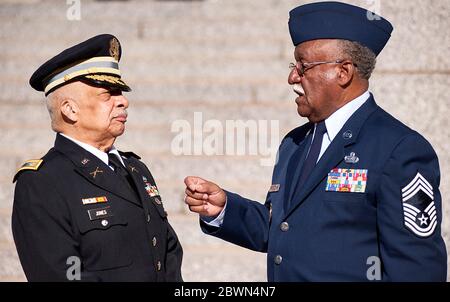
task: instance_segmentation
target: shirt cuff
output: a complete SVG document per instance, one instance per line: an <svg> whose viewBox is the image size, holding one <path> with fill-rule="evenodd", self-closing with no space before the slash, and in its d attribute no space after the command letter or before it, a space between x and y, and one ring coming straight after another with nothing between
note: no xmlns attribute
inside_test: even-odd
<svg viewBox="0 0 450 302"><path fill-rule="evenodd" d="M226 210L227 202L227 197L226 200L224 207L219 215L215 217L209 217L200 215L200 219L205 223L208 225L215 227L221 227L221 226L223 223L224 218Z"/></svg>

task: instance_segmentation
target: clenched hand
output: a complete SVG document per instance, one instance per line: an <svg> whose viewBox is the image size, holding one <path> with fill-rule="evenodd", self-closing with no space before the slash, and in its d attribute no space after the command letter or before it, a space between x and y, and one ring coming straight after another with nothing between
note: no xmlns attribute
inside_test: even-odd
<svg viewBox="0 0 450 302"><path fill-rule="evenodd" d="M213 217L219 215L225 205L226 199L226 195L224 191L216 184L198 177L194 176L189 176L184 179L186 186L185 195L186 193L185 202L189 207L190 211L197 213L204 216Z"/></svg>

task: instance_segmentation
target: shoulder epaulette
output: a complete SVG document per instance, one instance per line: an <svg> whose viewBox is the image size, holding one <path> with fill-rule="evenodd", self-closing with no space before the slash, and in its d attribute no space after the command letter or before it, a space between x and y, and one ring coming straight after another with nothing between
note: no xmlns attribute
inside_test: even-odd
<svg viewBox="0 0 450 302"><path fill-rule="evenodd" d="M17 178L20 173L21 172L25 170L30 170L37 171L40 167L43 162L43 160L41 159L30 159L32 160L27 160L17 171L13 179L13 184L17 179Z"/></svg>
<svg viewBox="0 0 450 302"><path fill-rule="evenodd" d="M127 158L133 157L139 160L140 158L141 160L141 157L132 152L125 152L119 151L119 153L121 156L125 156Z"/></svg>

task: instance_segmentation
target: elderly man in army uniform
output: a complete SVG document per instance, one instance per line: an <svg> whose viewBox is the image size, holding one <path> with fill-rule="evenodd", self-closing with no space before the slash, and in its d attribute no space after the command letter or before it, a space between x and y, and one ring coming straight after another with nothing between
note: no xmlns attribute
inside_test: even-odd
<svg viewBox="0 0 450 302"><path fill-rule="evenodd" d="M13 235L22 266L29 281L63 281L70 280L93 281L182 281L181 273L182 249L175 232L169 224L156 184L149 170L135 153L118 151L114 146L115 139L124 133L127 114L128 100L121 93L130 89L121 78L118 65L121 55L121 45L113 35L103 34L67 49L44 64L31 76L30 85L37 90L45 92L52 129L57 133L54 147L42 158L25 162L14 177L16 183L12 221Z"/></svg>

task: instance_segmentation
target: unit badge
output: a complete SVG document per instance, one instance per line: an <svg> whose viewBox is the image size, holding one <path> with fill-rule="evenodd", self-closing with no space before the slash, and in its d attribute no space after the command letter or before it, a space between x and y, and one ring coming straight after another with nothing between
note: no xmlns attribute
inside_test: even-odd
<svg viewBox="0 0 450 302"><path fill-rule="evenodd" d="M344 159L345 163L349 163L354 164L358 162L359 162L359 158L357 157L355 152L351 152L350 154L344 157Z"/></svg>
<svg viewBox="0 0 450 302"><path fill-rule="evenodd" d="M433 188L429 182L418 172L412 181L403 188L401 189L402 197L404 220L405 227L419 237L428 237L433 233L437 225L437 219L434 199Z"/></svg>

